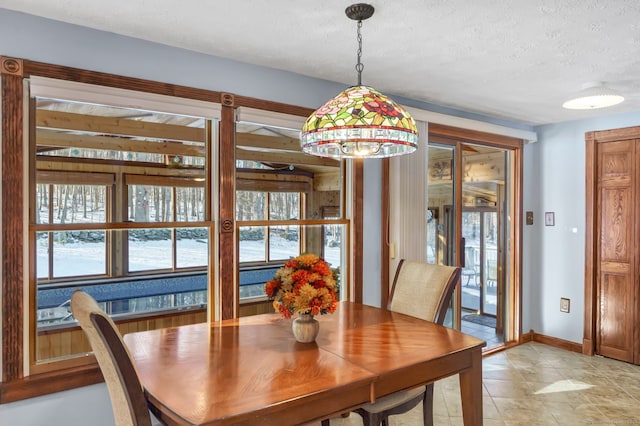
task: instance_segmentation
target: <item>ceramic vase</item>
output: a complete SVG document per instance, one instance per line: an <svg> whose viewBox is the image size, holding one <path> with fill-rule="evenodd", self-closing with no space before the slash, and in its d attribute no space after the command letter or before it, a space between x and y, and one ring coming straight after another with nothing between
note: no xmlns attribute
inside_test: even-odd
<svg viewBox="0 0 640 426"><path fill-rule="evenodd" d="M301 314L293 320L292 325L292 329L295 339L299 342L303 343L307 343L314 342L318 334L319 330L319 322L310 314Z"/></svg>

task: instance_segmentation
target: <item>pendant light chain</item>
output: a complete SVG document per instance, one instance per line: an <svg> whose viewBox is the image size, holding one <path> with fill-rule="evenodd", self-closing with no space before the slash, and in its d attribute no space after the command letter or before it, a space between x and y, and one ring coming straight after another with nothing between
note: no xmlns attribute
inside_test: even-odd
<svg viewBox="0 0 640 426"><path fill-rule="evenodd" d="M357 57L357 63L355 67L358 74L358 86L362 86L361 77L364 66L361 61L362 51L362 36L361 34L362 20L358 20L357 27L357 40L358 44Z"/></svg>

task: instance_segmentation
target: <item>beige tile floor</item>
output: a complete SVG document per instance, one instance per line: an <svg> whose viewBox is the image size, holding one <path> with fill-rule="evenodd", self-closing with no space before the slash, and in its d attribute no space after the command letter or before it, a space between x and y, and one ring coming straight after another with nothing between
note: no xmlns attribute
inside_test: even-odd
<svg viewBox="0 0 640 426"><path fill-rule="evenodd" d="M591 357L532 342L483 358L483 406L484 426L500 425L640 425L640 367L601 357ZM434 425L463 425L458 380L455 376L436 383L434 393ZM420 405L408 413L390 418L390 426L417 426L421 424L422 410ZM348 418L331 420L331 426L362 425L359 415L351 414Z"/></svg>

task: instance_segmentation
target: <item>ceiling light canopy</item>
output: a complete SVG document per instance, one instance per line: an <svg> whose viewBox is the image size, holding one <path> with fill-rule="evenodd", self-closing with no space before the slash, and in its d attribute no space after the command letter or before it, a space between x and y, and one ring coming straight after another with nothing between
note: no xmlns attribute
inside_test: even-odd
<svg viewBox="0 0 640 426"><path fill-rule="evenodd" d="M418 144L418 134L415 122L409 113L401 106L378 91L361 83L361 74L364 67L361 62L362 46L362 38L360 32L362 21L372 16L374 12L373 6L366 4L353 4L344 11L350 19L357 21L357 35L358 45L356 70L358 77L358 84L347 89L337 95L311 114L304 124L302 130L301 145L304 152L319 156L341 158L381 158L407 154L415 151Z"/></svg>
<svg viewBox="0 0 640 426"><path fill-rule="evenodd" d="M583 85L581 91L577 93L575 97L563 103L563 108L570 109L578 109L582 110L587 109L594 109L612 106L620 103L624 101L624 97L601 82L592 82Z"/></svg>

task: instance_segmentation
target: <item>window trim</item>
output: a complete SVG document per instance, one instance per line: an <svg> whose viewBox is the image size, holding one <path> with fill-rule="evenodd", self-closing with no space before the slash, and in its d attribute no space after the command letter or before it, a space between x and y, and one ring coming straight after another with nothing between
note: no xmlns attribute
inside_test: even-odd
<svg viewBox="0 0 640 426"><path fill-rule="evenodd" d="M2 347L1 361L0 404L97 383L103 380L97 364L77 366L41 373L29 369L30 352L28 344L28 315L32 300L28 282L33 269L28 256L29 239L26 225L29 214L27 181L36 177L29 175L30 156L27 141L30 136L29 123L28 79L43 78L65 81L74 84L104 85L106 92L121 89L185 99L187 103L200 101L211 105L220 104L220 126L215 134L219 149L216 154L218 170L204 170L211 178L210 193L220 193L219 205L211 205L212 215L211 229L218 237L218 243L210 255L210 262L218 277L213 289L215 300L221 306L211 307L207 315L209 319L219 319L233 316L238 309L233 305L233 270L228 257L220 247L234 247L233 202L229 200L229 185L235 170L234 149L235 109L243 107L280 114L307 117L314 110L288 104L208 90L34 61L25 59L0 56L0 90L2 94L1 115L2 155L0 160L2 169L11 171L3 177L1 222L5 237L0 250L3 256L1 311L0 315ZM354 216L350 222L349 234L362 236L362 162L349 168L355 175L347 174L349 197L353 202L343 208ZM362 241L349 235L351 288L361 288ZM354 300L361 300L361 294L355 293Z"/></svg>

